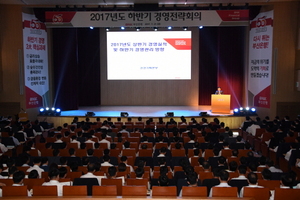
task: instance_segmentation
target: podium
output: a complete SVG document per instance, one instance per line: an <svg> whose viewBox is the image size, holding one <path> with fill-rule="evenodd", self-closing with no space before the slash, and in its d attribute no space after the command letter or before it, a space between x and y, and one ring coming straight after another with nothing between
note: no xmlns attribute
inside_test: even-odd
<svg viewBox="0 0 300 200"><path fill-rule="evenodd" d="M230 114L230 101L231 95L218 95L212 94L211 97L211 112L214 113L223 113Z"/></svg>

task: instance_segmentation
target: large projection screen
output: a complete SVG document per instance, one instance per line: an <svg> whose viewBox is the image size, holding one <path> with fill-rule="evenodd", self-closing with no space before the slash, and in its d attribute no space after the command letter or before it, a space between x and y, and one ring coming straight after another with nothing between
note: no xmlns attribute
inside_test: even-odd
<svg viewBox="0 0 300 200"><path fill-rule="evenodd" d="M110 32L107 32L107 79L110 80L180 80L191 80L191 31L128 31Z"/></svg>
<svg viewBox="0 0 300 200"><path fill-rule="evenodd" d="M101 83L100 81L101 89L101 105L110 106L152 106L150 105L159 106L181 106L179 105L188 106L197 106L199 97L199 86L198 88L199 80L199 31L198 27L190 28L187 33L190 31L191 37L191 62L186 69L171 69L167 73L174 73L171 71L178 71L183 74L183 73L190 74L190 79L142 79L110 80L108 78L107 32L104 28L100 30L100 59ZM166 30L170 35L174 31L182 31L182 28L173 28L175 29L170 31ZM135 73L133 69L129 69L122 74ZM119 31L119 33L126 33L123 31ZM191 71L187 73L182 71ZM145 31L152 31L150 29ZM156 31L160 33L160 30Z"/></svg>

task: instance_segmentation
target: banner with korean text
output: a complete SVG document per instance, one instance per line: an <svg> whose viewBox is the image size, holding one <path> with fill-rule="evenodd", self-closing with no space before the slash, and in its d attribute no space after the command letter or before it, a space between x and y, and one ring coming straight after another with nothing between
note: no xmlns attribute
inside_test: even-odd
<svg viewBox="0 0 300 200"><path fill-rule="evenodd" d="M26 99L26 108L42 107L44 102L43 96L49 91L48 68L48 62L47 39L47 35L46 28L45 24L40 22L33 14L22 13L23 23L23 42L24 64L25 87Z"/></svg>
<svg viewBox="0 0 300 200"><path fill-rule="evenodd" d="M104 11L49 11L45 12L46 24L47 27L98 27L122 27L120 26L129 27L166 27L170 26L179 27L185 26L189 27L194 26L248 26L249 18L249 10L200 10L178 11L174 10L175 11L110 11L112 12Z"/></svg>
<svg viewBox="0 0 300 200"><path fill-rule="evenodd" d="M248 90L249 104L258 107L270 108L271 79L272 65L272 51L273 29L273 9L272 11L264 12L259 13L250 23L249 46L249 52L248 85Z"/></svg>

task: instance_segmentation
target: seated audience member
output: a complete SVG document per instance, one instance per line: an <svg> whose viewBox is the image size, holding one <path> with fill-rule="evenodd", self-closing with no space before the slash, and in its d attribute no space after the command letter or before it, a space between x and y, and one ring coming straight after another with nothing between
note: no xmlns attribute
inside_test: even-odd
<svg viewBox="0 0 300 200"><path fill-rule="evenodd" d="M107 178L112 179L122 179L122 185L125 185L125 178L124 176L118 177L117 176L117 168L113 166L111 167L109 167L108 170Z"/></svg>
<svg viewBox="0 0 300 200"><path fill-rule="evenodd" d="M33 170L37 170L38 174L39 174L39 178L43 177L42 176L42 172L44 172L44 169L40 168L41 162L41 158L39 157L35 157L33 161L33 163L34 165L28 169L27 170L26 172L31 172Z"/></svg>
<svg viewBox="0 0 300 200"><path fill-rule="evenodd" d="M258 182L257 184L258 179L257 175L255 173L251 172L247 175L248 182L249 184L248 186L244 186L241 190L240 193L240 197L242 198L244 194L244 189L245 187L258 188L263 188L262 186L258 186Z"/></svg>
<svg viewBox="0 0 300 200"><path fill-rule="evenodd" d="M28 179L38 179L39 178L39 174L38 174L37 170L32 170L28 175Z"/></svg>
<svg viewBox="0 0 300 200"><path fill-rule="evenodd" d="M272 176L272 172L268 169L267 168L263 169L261 173L262 173L262 178L265 180L271 180Z"/></svg>
<svg viewBox="0 0 300 200"><path fill-rule="evenodd" d="M95 175L94 176L95 168L95 164L93 163L91 163L87 165L87 170L88 172L80 177L81 178L96 178L98 182L99 185L98 177Z"/></svg>
<svg viewBox="0 0 300 200"><path fill-rule="evenodd" d="M110 149L110 141L106 140L106 134L104 133L102 134L101 135L101 141L100 139L99 143L106 143L107 144L107 148Z"/></svg>
<svg viewBox="0 0 300 200"><path fill-rule="evenodd" d="M274 162L273 161L269 159L266 163L267 168L273 173L283 173L283 171L282 170L277 168L274 166Z"/></svg>
<svg viewBox="0 0 300 200"><path fill-rule="evenodd" d="M13 182L12 186L23 186L23 181L25 177L25 173L22 171L18 171L14 173L13 176ZM32 196L32 194L29 190L28 192L28 196Z"/></svg>
<svg viewBox="0 0 300 200"><path fill-rule="evenodd" d="M63 196L63 185L69 185L71 184L67 184L61 183L59 182L60 176L59 177L60 173L59 170L54 168L55 169L50 170L48 174L50 180L49 182L45 182L41 185L46 186L57 186L57 196Z"/></svg>
<svg viewBox="0 0 300 200"><path fill-rule="evenodd" d="M187 182L189 187L197 187L198 185L198 177L197 173L190 173L187 177ZM182 190L181 190L178 196L181 197L182 197Z"/></svg>
<svg viewBox="0 0 300 200"><path fill-rule="evenodd" d="M238 167L238 165L236 161L231 161L229 164L229 168L228 172L231 173L232 172L236 172L236 171Z"/></svg>
<svg viewBox="0 0 300 200"><path fill-rule="evenodd" d="M231 187L228 183L229 177L229 173L227 171L223 170L221 170L219 174L219 176L220 184L215 186L211 188L209 195L209 197L212 197L212 195L214 187Z"/></svg>
<svg viewBox="0 0 300 200"><path fill-rule="evenodd" d="M232 180L247 180L246 176L245 176L247 171L247 167L244 165L240 165L238 168L238 170L239 176L235 178L230 179Z"/></svg>
<svg viewBox="0 0 300 200"><path fill-rule="evenodd" d="M103 160L104 162L100 165L103 166L113 166L110 162L110 156L106 155L103 156Z"/></svg>
<svg viewBox="0 0 300 200"><path fill-rule="evenodd" d="M134 172L134 170L132 166L130 165L128 165L128 160L127 156L122 156L120 159L120 161L126 165L126 167L129 167L130 168L130 172Z"/></svg>
<svg viewBox="0 0 300 200"><path fill-rule="evenodd" d="M213 169L213 178L211 179L204 179L202 182L202 186L206 186L207 188L207 194L209 194L212 187L220 184L220 180L219 177L220 172L218 168L214 168L216 169Z"/></svg>

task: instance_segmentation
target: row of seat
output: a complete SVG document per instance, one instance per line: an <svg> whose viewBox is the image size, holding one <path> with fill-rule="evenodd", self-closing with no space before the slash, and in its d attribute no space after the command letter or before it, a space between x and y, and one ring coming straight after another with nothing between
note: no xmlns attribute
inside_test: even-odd
<svg viewBox="0 0 300 200"><path fill-rule="evenodd" d="M142 196L147 197L147 190L146 186L122 186L120 195L118 195L118 190L117 186L109 185L111 186L93 186L92 191L92 196L124 196L122 197ZM270 196L270 190L267 188L257 188L245 187L244 190L244 197L251 197L257 200L268 200ZM289 200L298 200L300 195L300 189L291 189L275 188L275 193L274 200L280 200L284 199L288 197ZM152 197L176 197L177 195L176 186L153 186L152 191ZM206 187L196 187L182 186L182 197L207 197L207 191ZM16 186L6 186L2 187L2 197L24 196L23 197L27 196L27 186L18 186L18 190L16 190ZM57 186L33 186L33 196L57 196ZM87 186L63 186L63 196L87 196ZM215 187L212 194L212 197L237 197L237 187Z"/></svg>

